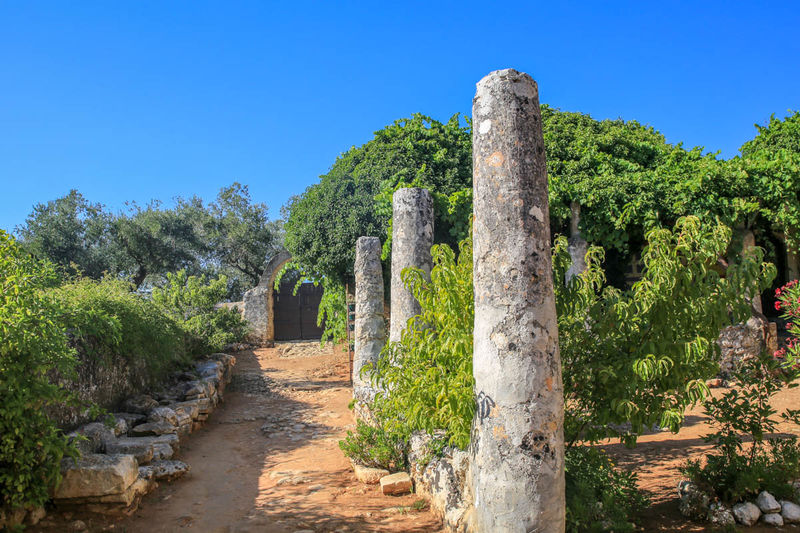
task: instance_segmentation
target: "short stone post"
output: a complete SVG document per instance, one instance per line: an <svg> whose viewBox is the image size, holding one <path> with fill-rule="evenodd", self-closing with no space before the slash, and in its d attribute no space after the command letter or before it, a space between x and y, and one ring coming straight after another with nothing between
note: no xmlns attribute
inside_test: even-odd
<svg viewBox="0 0 800 533"><path fill-rule="evenodd" d="M428 190L419 188L400 188L393 194L391 282L390 342L399 342L409 319L420 313L421 308L415 297L406 289L401 276L402 270L408 267L420 268L429 274L432 267L431 248L433 244L433 200Z"/></svg>
<svg viewBox="0 0 800 533"><path fill-rule="evenodd" d="M353 393L356 400L364 404L370 404L374 398L374 389L367 378L361 378L361 371L364 366L376 362L386 340L384 317L384 289L381 259L381 243L377 237L361 237L357 240L354 269L355 281L355 328L354 335L355 341L353 367Z"/></svg>
<svg viewBox="0 0 800 533"><path fill-rule="evenodd" d="M474 285L475 315L473 368L477 398L477 410L471 437L469 482L475 502L469 530L481 533L563 532L565 527L563 397L552 269L546 164L537 85L529 75L510 69L493 72L479 82L473 105L474 233Z"/></svg>
<svg viewBox="0 0 800 533"><path fill-rule="evenodd" d="M565 282L569 282L573 278L583 273L586 269L586 263L585 258L588 248L588 243L582 236L579 229L580 217L580 205L576 202L571 202L570 207L571 211L570 228L570 236L568 242L568 252L572 260L572 262L565 275Z"/></svg>

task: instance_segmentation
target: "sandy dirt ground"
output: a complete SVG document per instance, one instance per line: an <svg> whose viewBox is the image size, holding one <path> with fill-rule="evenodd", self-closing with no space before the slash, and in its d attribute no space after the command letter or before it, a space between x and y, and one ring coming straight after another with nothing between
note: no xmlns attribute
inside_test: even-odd
<svg viewBox="0 0 800 533"><path fill-rule="evenodd" d="M84 516L51 513L47 520L50 526L31 530L46 533L69 531L70 524L79 518L87 524L89 531L115 531L127 533L206 532L212 533L441 532L441 523L428 509L416 510L417 497L413 495L398 497L382 496L378 487L359 484L337 443L354 424L348 406L351 396L346 352L312 343L283 343L274 348L236 353L238 363L222 406L212 414L206 426L189 436L178 457L191 465L192 471L185 477L172 483L162 483L157 490L145 497L135 515L114 521ZM680 468L688 458L698 457L710 448L701 439L711 429L700 408L687 413L686 424L678 434L658 432L642 436L637 447L630 450L615 442L602 445L622 467L638 472L640 487L651 493L652 502L643 519L643 531L672 532L709 531L704 524L688 522L678 511L677 484L682 478ZM774 404L778 409L800 406L800 387L781 393ZM745 530L751 532L799 531L795 526L780 528L754 527ZM799 428L785 423L779 428L783 434L800 434Z"/></svg>
<svg viewBox="0 0 800 533"><path fill-rule="evenodd" d="M319 342L279 344L276 348L239 352L232 382L226 390L224 403L210 416L205 427L191 435L182 447L179 458L191 465L191 473L173 483L161 483L158 489L145 497L135 515L113 522L77 515L66 518L56 513L49 519L57 522L36 531L68 531L69 523L79 519L86 523L89 531L115 531L127 533L159 533L193 531L204 533L391 532L439 532L441 523L428 509L416 510L416 495L395 497L382 495L377 485L363 485L355 479L349 462L338 447L338 442L354 424L348 405L352 395L347 377L349 368L347 353L338 348L319 349Z"/></svg>

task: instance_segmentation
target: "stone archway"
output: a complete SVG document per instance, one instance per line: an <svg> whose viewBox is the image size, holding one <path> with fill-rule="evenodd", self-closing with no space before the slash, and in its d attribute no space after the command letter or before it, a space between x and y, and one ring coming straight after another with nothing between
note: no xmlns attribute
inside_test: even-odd
<svg viewBox="0 0 800 533"><path fill-rule="evenodd" d="M275 339L274 316L274 285L277 274L293 258L287 250L283 249L270 259L263 272L258 285L244 293L243 304L243 316L252 329L248 341L255 344L264 345L272 345Z"/></svg>

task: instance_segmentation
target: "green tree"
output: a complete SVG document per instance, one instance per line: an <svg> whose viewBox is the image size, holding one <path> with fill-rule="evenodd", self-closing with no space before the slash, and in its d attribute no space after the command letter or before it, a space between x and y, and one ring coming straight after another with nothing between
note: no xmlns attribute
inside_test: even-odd
<svg viewBox="0 0 800 533"><path fill-rule="evenodd" d="M101 204L90 204L78 191L73 189L67 195L45 203L36 204L23 225L17 227L16 231L24 248L29 252L40 258L46 258L71 273L78 271L83 274L95 278L101 277L104 271L114 271L116 260L113 241L109 230L113 217L106 212Z"/></svg>
<svg viewBox="0 0 800 533"><path fill-rule="evenodd" d="M386 241L391 209L386 210L385 192L392 191L400 184L424 187L447 196L471 186L472 176L470 129L460 124L460 115L454 115L446 124L416 113L411 118L398 120L375 134L374 138L362 146L352 148L337 158L329 172L302 194L293 198L288 208L288 218L285 225L287 249L291 252L295 261L307 271L312 271L341 283L351 281L355 242L359 236L370 235ZM437 229L447 234L447 220L437 218ZM375 197L384 192L383 209Z"/></svg>

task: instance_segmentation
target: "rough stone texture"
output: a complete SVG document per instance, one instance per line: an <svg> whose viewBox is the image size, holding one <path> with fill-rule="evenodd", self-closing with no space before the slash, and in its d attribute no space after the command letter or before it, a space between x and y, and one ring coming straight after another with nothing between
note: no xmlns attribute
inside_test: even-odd
<svg viewBox="0 0 800 533"><path fill-rule="evenodd" d="M444 447L440 455L434 454L430 445L434 437L424 432L415 432L410 438L408 459L416 493L429 499L432 509L442 517L446 531L460 533L465 531L467 513L469 509L470 498L466 481L469 464L469 456L467 452L451 447Z"/></svg>
<svg viewBox="0 0 800 533"><path fill-rule="evenodd" d="M267 263L258 285L244 294L243 301L243 316L252 329L247 341L259 345L271 345L274 341L274 305L273 294L275 278L284 265L291 260L291 256L287 250L281 250Z"/></svg>
<svg viewBox="0 0 800 533"><path fill-rule="evenodd" d="M762 491L758 496L755 503L763 513L767 514L770 513L779 513L781 510L781 506L775 498L770 493L766 491Z"/></svg>
<svg viewBox="0 0 800 533"><path fill-rule="evenodd" d="M796 523L800 523L800 506L790 501L783 500L779 502L781 506L781 515L783 519L786 524Z"/></svg>
<svg viewBox="0 0 800 533"><path fill-rule="evenodd" d="M117 419L124 420L127 425L128 430L132 428L136 425L146 422L147 418L145 415L137 413L114 413L113 416Z"/></svg>
<svg viewBox="0 0 800 533"><path fill-rule="evenodd" d="M756 315L751 317L746 323L725 327L716 341L721 350L720 361L720 368L722 376L728 376L734 372L742 360L758 356L766 347L767 333L769 329L769 325L765 317Z"/></svg>
<svg viewBox="0 0 800 533"><path fill-rule="evenodd" d="M153 458L154 454L153 441L151 437L123 437L110 441L106 445L106 452L112 454L128 454L133 455L136 459L138 464L144 464L150 462Z"/></svg>
<svg viewBox="0 0 800 533"><path fill-rule="evenodd" d="M133 437L153 436L169 434L177 432L177 427L167 422L161 421L157 422L149 422L142 424L136 426L130 430L129 435Z"/></svg>
<svg viewBox="0 0 800 533"><path fill-rule="evenodd" d="M784 521L780 513L767 513L761 516L761 522L767 525L779 527L784 525Z"/></svg>
<svg viewBox="0 0 800 533"><path fill-rule="evenodd" d="M580 217L580 205L573 201L570 206L571 210L570 231L570 236L568 242L568 252L571 258L572 262L565 275L565 281L568 282L574 277L584 272L586 268L585 256L588 250L588 243L582 236L579 229Z"/></svg>
<svg viewBox="0 0 800 533"><path fill-rule="evenodd" d="M74 432L69 434L69 436L81 435L87 440L79 444L79 450L83 453L101 453L105 451L106 442L114 440L116 436L114 430L99 422L93 422L80 427Z"/></svg>
<svg viewBox="0 0 800 533"><path fill-rule="evenodd" d="M139 467L139 478L154 479L160 481L172 481L184 475L190 471L190 466L182 461L170 460L155 461L150 465Z"/></svg>
<svg viewBox="0 0 800 533"><path fill-rule="evenodd" d="M694 483L684 480L679 483L678 488L679 498L680 496L679 510L682 515L693 520L705 520L708 515L710 499L708 494L698 488Z"/></svg>
<svg viewBox="0 0 800 533"><path fill-rule="evenodd" d="M378 237L361 237L357 240L354 270L355 278L355 328L354 332L355 342L353 364L353 384L354 396L359 402L370 403L374 397L374 391L368 379L360 377L362 369L366 364L375 363L386 342L385 322L383 314L384 306L384 287L381 260L381 245Z"/></svg>
<svg viewBox="0 0 800 533"><path fill-rule="evenodd" d="M148 415L148 422L166 422L171 425L176 426L178 425L178 419L177 415L173 409L166 407L157 407L150 411Z"/></svg>
<svg viewBox="0 0 800 533"><path fill-rule="evenodd" d="M391 297L390 342L398 342L409 319L420 312L419 304L412 294L406 289L402 279L402 270L408 267L419 268L429 275L432 267L431 248L433 244L433 231L434 225L432 197L427 190L418 188L403 188L397 190L393 196L391 278Z"/></svg>
<svg viewBox="0 0 800 533"><path fill-rule="evenodd" d="M413 484L409 474L405 472L399 472L381 478L380 481L381 490L384 495L399 495L411 492Z"/></svg>
<svg viewBox="0 0 800 533"><path fill-rule="evenodd" d="M155 408L159 406L159 403L151 397L143 394L140 394L126 399L123 403L123 407L126 412L141 414L145 415Z"/></svg>
<svg viewBox="0 0 800 533"><path fill-rule="evenodd" d="M742 254L743 256L749 253L750 249L756 247L755 236L751 229L746 229L743 234L742 243ZM761 298L760 294L752 296L751 305L756 314L762 314L763 312Z"/></svg>
<svg viewBox="0 0 800 533"><path fill-rule="evenodd" d="M259 345L263 345L268 342L267 337L267 330L271 321L268 313L268 309L271 303L273 287L257 286L244 293L243 300L244 309L243 313L243 317L251 329L246 341Z"/></svg>
<svg viewBox="0 0 800 533"><path fill-rule="evenodd" d="M358 464L354 464L354 472L357 479L361 482L367 484L376 484L380 482L381 478L388 476L390 472L384 469L364 466Z"/></svg>
<svg viewBox="0 0 800 533"><path fill-rule="evenodd" d="M547 174L537 85L530 76L509 69L493 72L479 82L473 103L474 269L475 320L473 370L478 406L471 436L469 485L475 498L469 530L483 532L563 532L565 527L563 415L563 395L551 261Z"/></svg>
<svg viewBox="0 0 800 533"><path fill-rule="evenodd" d="M110 455L102 454L95 454L82 457L78 460L66 459L62 461L62 470L63 478L62 482L52 495L57 499L79 498L121 493L127 489L136 479L138 475L138 465L133 455L115 454Z"/></svg>
<svg viewBox="0 0 800 533"><path fill-rule="evenodd" d="M733 514L729 508L718 502L714 502L709 507L707 520L713 525L718 527L733 526L736 522Z"/></svg>
<svg viewBox="0 0 800 533"><path fill-rule="evenodd" d="M743 502L745 503L740 503L733 506L733 513L736 521L745 526L751 526L755 524L762 514L758 506L751 502Z"/></svg>

